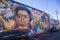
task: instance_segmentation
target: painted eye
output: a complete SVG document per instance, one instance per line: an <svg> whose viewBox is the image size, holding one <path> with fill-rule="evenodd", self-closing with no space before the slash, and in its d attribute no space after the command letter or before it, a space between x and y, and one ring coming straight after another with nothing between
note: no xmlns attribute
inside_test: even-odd
<svg viewBox="0 0 60 40"><path fill-rule="evenodd" d="M18 18L21 18L21 16L18 16Z"/></svg>
<svg viewBox="0 0 60 40"><path fill-rule="evenodd" d="M28 18L28 16L23 16L26 18Z"/></svg>

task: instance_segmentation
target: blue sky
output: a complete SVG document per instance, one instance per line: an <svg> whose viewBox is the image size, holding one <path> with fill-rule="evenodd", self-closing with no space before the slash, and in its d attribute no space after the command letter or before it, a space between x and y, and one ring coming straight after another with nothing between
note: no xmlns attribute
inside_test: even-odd
<svg viewBox="0 0 60 40"><path fill-rule="evenodd" d="M14 0L16 1L30 6L43 11L48 12L49 12L50 16L52 19L56 19L57 18L56 15L56 9L58 12L58 16L59 20L60 20L59 16L60 18L60 0Z"/></svg>

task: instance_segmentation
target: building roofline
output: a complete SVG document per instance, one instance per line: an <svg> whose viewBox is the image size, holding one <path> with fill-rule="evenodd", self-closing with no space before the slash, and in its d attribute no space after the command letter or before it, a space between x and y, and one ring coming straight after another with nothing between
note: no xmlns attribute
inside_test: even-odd
<svg viewBox="0 0 60 40"><path fill-rule="evenodd" d="M26 6L33 9L41 12L46 13L46 12L40 10L30 6L24 4L19 2L13 1L11 2L13 2Z"/></svg>

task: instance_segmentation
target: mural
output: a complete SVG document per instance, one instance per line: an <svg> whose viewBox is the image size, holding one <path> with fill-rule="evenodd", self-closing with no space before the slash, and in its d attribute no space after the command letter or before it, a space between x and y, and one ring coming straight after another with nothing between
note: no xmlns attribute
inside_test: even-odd
<svg viewBox="0 0 60 40"><path fill-rule="evenodd" d="M50 16L47 13L44 13L40 11L28 7L23 5L22 5L15 2L12 2L12 1L7 1L7 0L3 1L5 4L4 4L1 2L1 4L0 4L0 29L2 32L9 31L9 30L21 30L21 31L25 32L30 35L30 34L39 34L39 33L42 33L45 32L48 28L49 27L49 17L48 16ZM6 4L6 2L8 3ZM8 5L7 7L6 5ZM2 5L3 4L3 5ZM6 5L5 5L6 4Z"/></svg>

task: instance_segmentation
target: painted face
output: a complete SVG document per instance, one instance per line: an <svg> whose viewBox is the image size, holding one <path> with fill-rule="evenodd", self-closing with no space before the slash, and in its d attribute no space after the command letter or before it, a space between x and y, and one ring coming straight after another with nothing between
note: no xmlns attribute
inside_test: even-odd
<svg viewBox="0 0 60 40"><path fill-rule="evenodd" d="M29 24L30 20L28 13L24 10L20 10L19 9L18 14L16 17L16 22L20 25L25 25L25 26Z"/></svg>
<svg viewBox="0 0 60 40"><path fill-rule="evenodd" d="M48 16L45 16L45 19L48 20Z"/></svg>
<svg viewBox="0 0 60 40"><path fill-rule="evenodd" d="M34 20L39 20L41 17L41 12L34 10L33 11Z"/></svg>

